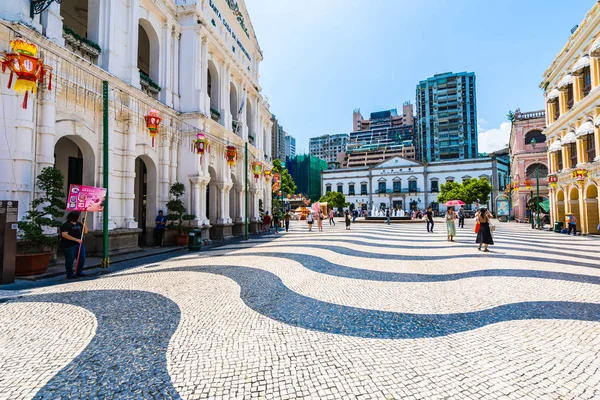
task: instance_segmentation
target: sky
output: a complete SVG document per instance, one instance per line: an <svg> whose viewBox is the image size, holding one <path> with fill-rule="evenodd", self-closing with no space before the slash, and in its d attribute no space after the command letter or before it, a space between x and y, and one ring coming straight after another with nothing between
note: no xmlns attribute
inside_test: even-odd
<svg viewBox="0 0 600 400"><path fill-rule="evenodd" d="M543 92L539 87L543 74L567 42L571 28L580 23L595 1L591 0L360 0L244 0L265 59L260 64L260 85L270 104L270 109L288 133L297 139L297 153L308 153L308 138L327 134L352 132L352 111L358 107L365 118L373 111L401 108L405 100L415 104L415 89L418 82L441 72L475 71L479 128L479 152L488 152L503 148L508 141L510 125L506 117L509 110L533 111L544 108Z"/></svg>

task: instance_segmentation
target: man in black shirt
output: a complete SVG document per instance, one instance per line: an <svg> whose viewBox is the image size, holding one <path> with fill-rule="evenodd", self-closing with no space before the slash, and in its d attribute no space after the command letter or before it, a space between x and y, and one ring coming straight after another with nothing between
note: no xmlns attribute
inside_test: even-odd
<svg viewBox="0 0 600 400"><path fill-rule="evenodd" d="M434 222L433 218L433 214L432 207L428 207L426 213L427 232L433 233Z"/></svg>
<svg viewBox="0 0 600 400"><path fill-rule="evenodd" d="M67 217L67 222L61 226L60 230L61 236L61 245L62 245L65 257L65 263L67 278L70 279L77 277L84 277L83 269L86 257L85 247L82 242L84 233L85 235L88 231L84 218L83 223L78 222L81 214L78 212L70 212ZM78 255L79 252L79 259L74 274L73 265Z"/></svg>

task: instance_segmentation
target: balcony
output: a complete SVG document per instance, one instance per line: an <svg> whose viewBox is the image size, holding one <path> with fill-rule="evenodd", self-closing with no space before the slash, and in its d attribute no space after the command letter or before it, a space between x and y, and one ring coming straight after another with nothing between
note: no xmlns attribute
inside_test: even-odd
<svg viewBox="0 0 600 400"><path fill-rule="evenodd" d="M250 144L254 144L255 137L251 134L249 134L248 137L248 141Z"/></svg>
<svg viewBox="0 0 600 400"><path fill-rule="evenodd" d="M63 33L62 35L65 40L65 46L74 53L95 64L102 50L98 44L79 35L71 29L63 25Z"/></svg>
<svg viewBox="0 0 600 400"><path fill-rule="evenodd" d="M211 119L218 123L220 119L220 113L216 110L212 108L210 109Z"/></svg>
<svg viewBox="0 0 600 400"><path fill-rule="evenodd" d="M237 133L239 128L241 128L241 124L240 122L236 120L232 120L232 129L234 133Z"/></svg>
<svg viewBox="0 0 600 400"><path fill-rule="evenodd" d="M368 193L365 189L365 191L361 191L361 195L364 195L362 196L367 195L368 195Z"/></svg>
<svg viewBox="0 0 600 400"><path fill-rule="evenodd" d="M154 82L147 74L140 70L139 72L140 76L140 84L142 92L155 99L159 98L158 97L158 93L163 89L159 85Z"/></svg>

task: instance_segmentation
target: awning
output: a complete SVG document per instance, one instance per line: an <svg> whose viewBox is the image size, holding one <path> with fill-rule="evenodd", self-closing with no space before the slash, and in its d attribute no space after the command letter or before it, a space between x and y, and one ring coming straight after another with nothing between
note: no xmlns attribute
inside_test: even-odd
<svg viewBox="0 0 600 400"><path fill-rule="evenodd" d="M559 90L555 89L553 89L548 93L547 98L549 100L553 100L559 97L560 93Z"/></svg>
<svg viewBox="0 0 600 400"><path fill-rule="evenodd" d="M578 75L583 73L583 69L590 66L590 60L589 56L586 55L579 59L575 64L571 70L572 74Z"/></svg>
<svg viewBox="0 0 600 400"><path fill-rule="evenodd" d="M579 137L594 133L594 126L592 122L588 121L584 123L576 130L576 137Z"/></svg>
<svg viewBox="0 0 600 400"><path fill-rule="evenodd" d="M562 146L560 138L551 144L548 150L549 152L553 152L560 151Z"/></svg>
<svg viewBox="0 0 600 400"><path fill-rule="evenodd" d="M590 49L590 55L594 57L599 57L600 55L600 37L593 42L593 43Z"/></svg>
<svg viewBox="0 0 600 400"><path fill-rule="evenodd" d="M560 89L565 89L568 85L572 84L573 80L573 79L572 75L568 74L567 74L560 80L557 86Z"/></svg>
<svg viewBox="0 0 600 400"><path fill-rule="evenodd" d="M576 136L574 131L570 131L561 139L562 145L564 145L577 142L576 141Z"/></svg>
<svg viewBox="0 0 600 400"><path fill-rule="evenodd" d="M548 199L538 203L540 208L545 212L548 213L550 209L550 203Z"/></svg>

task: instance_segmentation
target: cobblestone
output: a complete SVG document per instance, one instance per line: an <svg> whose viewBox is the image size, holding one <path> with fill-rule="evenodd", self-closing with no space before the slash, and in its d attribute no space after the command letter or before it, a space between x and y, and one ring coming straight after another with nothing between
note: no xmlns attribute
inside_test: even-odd
<svg viewBox="0 0 600 400"><path fill-rule="evenodd" d="M347 232L340 226L309 234L303 224L294 223L290 234L268 236L202 253L151 260L87 280L35 283L0 291L6 301L0 302L0 399L85 398L283 399L287 398L410 399L571 399L600 397L600 253L597 239L536 232L519 225L499 224L491 254L476 251L472 229L459 229L457 243L446 242L444 233L427 234L423 225L356 224Z"/></svg>

